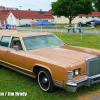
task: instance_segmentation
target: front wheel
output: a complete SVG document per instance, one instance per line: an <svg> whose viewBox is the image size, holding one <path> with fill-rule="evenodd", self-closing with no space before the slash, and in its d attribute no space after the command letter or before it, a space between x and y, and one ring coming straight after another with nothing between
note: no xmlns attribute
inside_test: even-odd
<svg viewBox="0 0 100 100"><path fill-rule="evenodd" d="M49 71L43 68L41 68L38 73L38 83L42 91L50 93L50 92L54 92L56 88L53 83L51 75Z"/></svg>

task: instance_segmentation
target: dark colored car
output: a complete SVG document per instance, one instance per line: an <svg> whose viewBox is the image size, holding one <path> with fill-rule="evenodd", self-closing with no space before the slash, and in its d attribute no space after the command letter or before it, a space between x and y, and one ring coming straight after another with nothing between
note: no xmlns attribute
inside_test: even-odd
<svg viewBox="0 0 100 100"><path fill-rule="evenodd" d="M86 22L87 26L91 26L91 22Z"/></svg>
<svg viewBox="0 0 100 100"><path fill-rule="evenodd" d="M21 25L19 26L21 27L30 26L30 24L23 24Z"/></svg>
<svg viewBox="0 0 100 100"><path fill-rule="evenodd" d="M87 22L85 23L79 22L78 25L79 27L84 26L91 26L91 22Z"/></svg>
<svg viewBox="0 0 100 100"><path fill-rule="evenodd" d="M100 22L96 22L95 21L94 26L96 26L100 25Z"/></svg>

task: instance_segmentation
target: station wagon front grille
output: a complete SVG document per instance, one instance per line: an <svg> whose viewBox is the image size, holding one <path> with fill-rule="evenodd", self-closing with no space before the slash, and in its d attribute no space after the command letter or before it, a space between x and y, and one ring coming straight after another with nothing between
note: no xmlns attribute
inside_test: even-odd
<svg viewBox="0 0 100 100"><path fill-rule="evenodd" d="M91 76L95 75L100 74L100 56L97 56L91 59L87 60L87 75L90 76Z"/></svg>

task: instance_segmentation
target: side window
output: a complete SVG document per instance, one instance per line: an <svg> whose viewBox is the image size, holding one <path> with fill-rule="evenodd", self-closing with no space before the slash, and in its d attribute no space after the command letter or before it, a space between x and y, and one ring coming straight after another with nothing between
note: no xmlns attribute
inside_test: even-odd
<svg viewBox="0 0 100 100"><path fill-rule="evenodd" d="M14 48L14 46L19 46L19 50L23 50L22 47L20 40L20 38L18 37L13 37L12 40L11 44L11 48Z"/></svg>
<svg viewBox="0 0 100 100"><path fill-rule="evenodd" d="M10 43L11 37L9 36L2 36L0 43L0 46L7 47L9 46L9 41Z"/></svg>

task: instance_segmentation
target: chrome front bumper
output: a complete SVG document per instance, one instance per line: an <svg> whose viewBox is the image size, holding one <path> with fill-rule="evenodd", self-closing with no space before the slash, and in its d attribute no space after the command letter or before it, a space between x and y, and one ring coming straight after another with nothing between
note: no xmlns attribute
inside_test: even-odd
<svg viewBox="0 0 100 100"><path fill-rule="evenodd" d="M92 86L90 85L98 82L100 82L100 74L97 75L92 76L88 77L87 77L77 80L73 82L66 82L66 91L73 92L75 92L76 91L78 87L85 86Z"/></svg>

